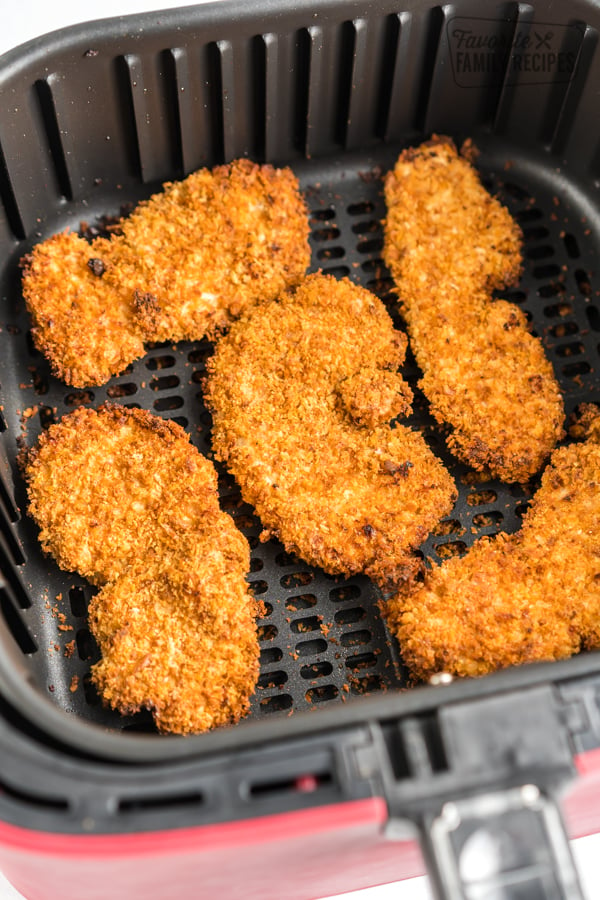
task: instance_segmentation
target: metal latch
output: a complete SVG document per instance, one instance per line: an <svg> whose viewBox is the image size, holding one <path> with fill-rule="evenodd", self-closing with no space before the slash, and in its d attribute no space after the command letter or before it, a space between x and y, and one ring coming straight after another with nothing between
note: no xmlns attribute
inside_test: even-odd
<svg viewBox="0 0 600 900"><path fill-rule="evenodd" d="M433 891L443 900L584 900L559 809L553 799L541 793L535 785L527 784L520 787L485 794L446 803L423 834L423 847Z"/></svg>
<svg viewBox="0 0 600 900"><path fill-rule="evenodd" d="M566 706L551 685L545 684L445 703L425 715L400 717L381 729L387 753L381 757L381 773L390 816L386 831L390 840L402 836L402 823L417 825L433 892L441 900L584 900L557 800L566 785L576 776Z"/></svg>

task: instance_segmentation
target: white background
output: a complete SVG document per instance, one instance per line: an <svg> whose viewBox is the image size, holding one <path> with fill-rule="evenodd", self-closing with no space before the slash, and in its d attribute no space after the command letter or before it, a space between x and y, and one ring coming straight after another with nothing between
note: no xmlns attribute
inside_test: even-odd
<svg viewBox="0 0 600 900"><path fill-rule="evenodd" d="M153 3L148 0L106 0L96 5L75 0L0 0L0 54L32 38L69 25L100 17L105 17L177 7L183 5L180 0L159 0ZM584 889L588 900L596 900L600 895L600 873L597 859L600 854L600 837L594 836L573 841L573 849ZM399 883L337 896L339 900L432 900L425 877ZM21 895L17 893L0 873L0 900L22 900Z"/></svg>

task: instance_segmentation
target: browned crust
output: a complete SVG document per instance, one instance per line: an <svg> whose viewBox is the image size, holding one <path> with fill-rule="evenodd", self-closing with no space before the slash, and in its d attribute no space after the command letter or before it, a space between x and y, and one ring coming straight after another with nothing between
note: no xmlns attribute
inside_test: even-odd
<svg viewBox="0 0 600 900"><path fill-rule="evenodd" d="M239 159L231 164L193 173L182 181L164 184L164 190L141 203L109 238L96 238L90 243L73 233L59 234L36 246L23 260L23 293L32 321L35 344L49 360L54 374L70 385L84 387L102 384L144 353L144 342L194 340L220 332L248 304L258 299L272 299L303 276L310 260L308 215L293 171Z"/></svg>
<svg viewBox="0 0 600 900"><path fill-rule="evenodd" d="M530 334L526 319L519 307L504 300L492 301L491 292L517 282L521 269L520 230L505 208L484 189L471 163L475 149L470 144L461 156L450 138L437 136L418 147L404 151L384 182L387 207L384 256L397 284L413 350L423 373L422 385L436 420L450 428L449 448L471 467L506 481L525 481L540 469L563 432L564 409L559 387L540 340Z"/></svg>
<svg viewBox="0 0 600 900"><path fill-rule="evenodd" d="M181 426L142 410L107 404L97 409L79 408L42 434L37 446L22 456L31 514L39 526L41 546L65 569L78 572L102 588L90 605L90 625L102 651L102 661L93 668L93 677L105 701L123 713L150 707L160 729L186 734L237 720L247 712L258 674L257 608L244 579L249 567L249 547L229 516L219 509L215 467L192 446Z"/></svg>
<svg viewBox="0 0 600 900"><path fill-rule="evenodd" d="M405 352L406 337L395 331L382 303L372 294L347 280L312 274L293 292L282 295L277 303L259 305L246 312L219 342L214 356L207 364L206 400L213 413L213 448L237 479L245 500L254 506L264 526L264 537L275 536L292 552L331 573L365 572L380 583L400 579L417 566L412 553L442 516L450 511L455 495L454 483L445 469L430 452L421 434L402 426L390 427L389 419L407 412L411 392L397 371Z"/></svg>
<svg viewBox="0 0 600 900"><path fill-rule="evenodd" d="M482 675L499 668L534 661L560 659L584 649L600 648L600 542L597 529L600 498L600 418L597 408L583 420L583 429L589 436L584 442L555 450L518 533L479 539L464 557L452 559L426 573L424 583L400 592L384 606L388 624L400 642L403 658L415 680L423 680L442 670L459 676Z"/></svg>

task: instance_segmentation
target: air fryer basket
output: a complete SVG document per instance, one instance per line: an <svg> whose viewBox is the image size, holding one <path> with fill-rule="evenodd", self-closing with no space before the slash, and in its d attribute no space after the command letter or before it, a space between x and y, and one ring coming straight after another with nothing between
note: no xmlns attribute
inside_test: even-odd
<svg viewBox="0 0 600 900"><path fill-rule="evenodd" d="M28 752L10 754L12 766L43 771L42 748L71 758L78 791L84 795L99 759L124 797L133 787L121 768L132 762L168 767L185 759L209 767L229 767L257 764L253 749L273 745L270 768L281 798L305 768L320 802L386 794L390 811L415 809L395 781L423 771L415 736L430 748L428 778L440 774L445 798L460 786L483 783L461 771L460 728L478 748L477 717L491 715L522 748L517 775L503 768L504 756L492 753L506 786L545 769L550 787L572 767L571 754L600 746L596 693L600 664L597 653L503 672L474 681L409 688L399 649L378 613L376 590L367 579L329 577L287 554L278 542L258 543L259 523L227 473L220 469L221 501L252 545L251 585L267 611L260 623L261 675L249 718L234 728L188 738L155 735L150 714L122 717L102 707L88 676L97 651L85 621L91 587L41 555L16 462L19 449L32 444L42 429L79 405L96 407L106 400L150 410L183 425L200 451L210 456L210 418L202 402L202 380L210 342L149 346L146 356L101 388L73 391L55 379L33 346L20 289L19 261L35 242L64 228L93 232L174 177L242 156L294 167L310 208L312 269L348 276L378 294L402 328L390 277L382 262L383 176L402 148L437 132L475 140L483 182L506 203L524 231L525 271L518 287L504 295L524 309L555 367L569 416L582 401L599 402L600 307L597 259L600 237L599 7L590 2L520 4L459 2L445 7L416 2L239 0L166 13L97 23L31 43L0 60L0 259L0 725L31 743ZM466 550L481 535L517 529L534 487L480 481L451 457L416 385L420 374L409 357L403 372L416 390L411 425L420 429L456 478L459 494L455 509L420 549L433 563ZM331 746L346 739L364 763L354 768ZM64 831L76 827L49 799L47 808ZM240 814L208 804L201 814L212 820ZM277 741L287 741L287 766L277 764ZM386 759L385 772L364 761L370 744L374 760ZM247 796L271 797L260 778ZM506 695L515 713L509 726L501 716ZM118 831L123 825L107 817L103 827ZM529 721L534 699L539 720ZM142 827L153 828L155 809Z"/></svg>

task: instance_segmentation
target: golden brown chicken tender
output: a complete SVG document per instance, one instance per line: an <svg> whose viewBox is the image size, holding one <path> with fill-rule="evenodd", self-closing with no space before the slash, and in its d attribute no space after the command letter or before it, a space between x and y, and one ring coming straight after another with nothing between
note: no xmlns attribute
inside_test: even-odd
<svg viewBox="0 0 600 900"><path fill-rule="evenodd" d="M182 541L179 553L171 556L168 566L154 577L149 577L144 559L135 564L116 580L106 585L92 598L89 610L90 628L100 647L102 659L92 667L92 678L105 702L122 713L132 713L144 708L151 709L159 731L185 734L202 732L219 726L234 723L247 713L258 675L258 646L255 622L256 605L249 596L244 574L250 566L246 541L229 524L226 528L209 516L204 528L190 539Z"/></svg>
<svg viewBox="0 0 600 900"><path fill-rule="evenodd" d="M263 539L273 536L281 540L288 550L330 573L366 573L380 583L403 577L416 566L412 552L452 506L456 492L450 475L428 448L421 434L400 425L390 427L390 419L407 414L413 396L397 370L404 357L406 338L394 329L382 303L373 294L345 280L317 274L308 277L297 289L282 295L277 303L262 304L247 310L218 343L215 355L207 362L206 400L213 414L213 447L217 458L224 462L240 484L243 498L254 506L264 526Z"/></svg>
<svg viewBox="0 0 600 900"><path fill-rule="evenodd" d="M450 138L435 138L419 147L405 150L384 182L388 212L385 227L384 257L396 282L413 352L424 374L421 385L437 421L450 427L449 447L464 463L508 482L525 481L538 471L563 433L564 409L559 387L540 340L530 334L524 313L515 305L503 300L492 301L491 292L516 282L521 268L520 231L506 209L484 189L470 161L471 146L460 156Z"/></svg>
<svg viewBox="0 0 600 900"><path fill-rule="evenodd" d="M461 558L454 558L427 572L423 584L401 591L384 606L389 626L399 641L405 663L415 679L426 679L440 670L462 676L482 675L496 669L537 660L552 660L569 656L582 649L600 648L600 536L598 532L598 511L600 503L600 416L596 408L591 414L589 408L579 427L588 436L585 441L555 450L519 532L510 536L502 532L492 538L482 538Z"/></svg>
<svg viewBox="0 0 600 900"><path fill-rule="evenodd" d="M310 260L308 215L292 170L239 160L231 164L195 172L182 181L165 184L164 190L141 203L110 238L98 237L90 243L73 233L59 234L36 246L23 262L23 294L32 319L35 345L48 357L55 375L76 388L102 384L144 353L144 342L203 338L225 327L245 306L256 299L272 299L303 276Z"/></svg>
<svg viewBox="0 0 600 900"><path fill-rule="evenodd" d="M82 407L48 429L22 460L31 514L39 526L41 546L66 570L75 570L102 589L90 604L91 626L104 656L92 673L106 702L124 713L150 707L161 730L187 733L237 720L247 711L258 674L257 608L244 580L250 564L248 543L218 503L217 478L213 465L194 448L181 427L142 410L106 405L96 411Z"/></svg>

